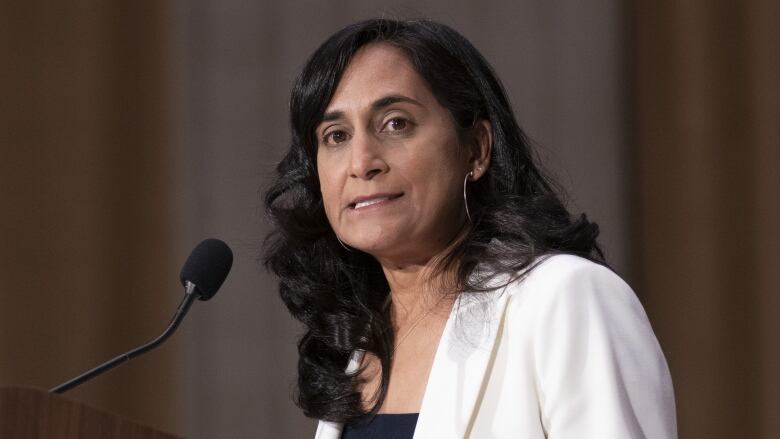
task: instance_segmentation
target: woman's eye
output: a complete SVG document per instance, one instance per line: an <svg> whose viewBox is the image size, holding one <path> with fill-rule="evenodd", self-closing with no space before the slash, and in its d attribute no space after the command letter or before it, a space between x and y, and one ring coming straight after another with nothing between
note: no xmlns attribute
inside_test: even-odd
<svg viewBox="0 0 780 439"><path fill-rule="evenodd" d="M323 140L325 144L338 144L343 142L347 140L348 136L346 132L341 130L333 131L328 133L324 136Z"/></svg>
<svg viewBox="0 0 780 439"><path fill-rule="evenodd" d="M390 132L394 132L405 131L411 128L412 122L404 118L397 117L391 119L387 121L385 125L385 129Z"/></svg>
<svg viewBox="0 0 780 439"><path fill-rule="evenodd" d="M397 131L402 130L406 128L408 123L405 119L397 118L396 118L389 120L387 125L391 131Z"/></svg>

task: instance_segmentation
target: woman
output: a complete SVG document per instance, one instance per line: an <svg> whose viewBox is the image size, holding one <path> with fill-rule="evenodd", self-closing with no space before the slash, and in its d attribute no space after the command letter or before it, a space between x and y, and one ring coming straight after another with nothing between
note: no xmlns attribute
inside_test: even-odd
<svg viewBox="0 0 780 439"><path fill-rule="evenodd" d="M541 172L497 78L477 50L456 31L432 21L398 21L382 19L353 24L332 36L312 55L293 88L291 100L292 145L278 168L278 178L266 196L266 205L276 229L267 239L266 265L280 277L280 293L291 314L307 327L299 345L298 403L306 415L320 419L317 439L358 438L676 438L674 403L668 368L643 310L631 289L607 268L596 241L598 225L568 213L549 178Z"/></svg>

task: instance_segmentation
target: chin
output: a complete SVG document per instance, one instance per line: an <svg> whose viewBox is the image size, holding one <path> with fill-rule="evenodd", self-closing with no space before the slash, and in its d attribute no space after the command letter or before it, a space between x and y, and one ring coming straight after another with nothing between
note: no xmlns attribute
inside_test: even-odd
<svg viewBox="0 0 780 439"><path fill-rule="evenodd" d="M387 255L403 252L403 248L409 244L409 233L404 233L383 228L379 228L361 233L356 233L351 236L347 236L347 243L351 246L378 258L384 257Z"/></svg>
<svg viewBox="0 0 780 439"><path fill-rule="evenodd" d="M395 240L391 239L371 239L361 238L352 240L347 244L362 251L377 256L390 252L400 247L399 243Z"/></svg>
<svg viewBox="0 0 780 439"><path fill-rule="evenodd" d="M353 247L372 256L379 261L383 265L387 263L397 266L403 266L419 264L424 264L429 260L432 255L424 249L423 243L419 240L410 239L408 235L400 239L393 239L389 237L380 241L366 240L357 241Z"/></svg>

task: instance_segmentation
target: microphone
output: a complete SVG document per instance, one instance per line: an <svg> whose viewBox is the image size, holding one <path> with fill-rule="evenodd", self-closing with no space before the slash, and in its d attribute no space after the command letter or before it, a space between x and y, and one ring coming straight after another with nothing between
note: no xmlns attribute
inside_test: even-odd
<svg viewBox="0 0 780 439"><path fill-rule="evenodd" d="M50 393L62 393L88 381L115 367L157 347L171 335L179 325L191 306L195 298L205 301L213 297L226 278L232 266L233 254L227 244L220 240L211 238L204 240L195 247L181 269L180 279L185 290L185 294L168 326L161 335L149 342L128 352L124 353L76 377L49 390Z"/></svg>

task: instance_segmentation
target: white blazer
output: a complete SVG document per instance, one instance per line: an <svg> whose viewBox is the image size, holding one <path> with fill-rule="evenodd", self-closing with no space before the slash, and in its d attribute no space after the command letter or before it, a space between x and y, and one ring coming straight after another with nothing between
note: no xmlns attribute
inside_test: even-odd
<svg viewBox="0 0 780 439"><path fill-rule="evenodd" d="M439 343L424 395L414 435L415 439L483 438L518 439L631 439L636 438L659 439L676 438L676 417L672 383L666 361L640 302L627 284L610 270L583 258L570 255L557 255L548 257L526 276L494 292L481 294L461 294L450 315ZM320 421L314 439L340 439L342 424Z"/></svg>

